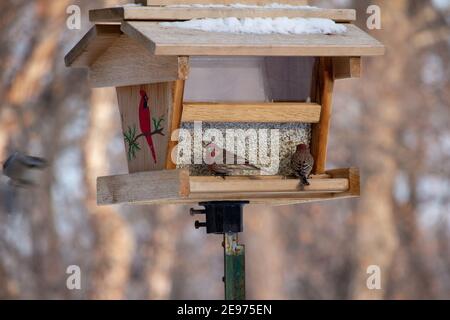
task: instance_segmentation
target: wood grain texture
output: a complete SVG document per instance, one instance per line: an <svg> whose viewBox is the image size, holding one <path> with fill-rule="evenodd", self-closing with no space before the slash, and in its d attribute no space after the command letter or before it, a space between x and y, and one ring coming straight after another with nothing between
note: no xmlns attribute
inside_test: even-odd
<svg viewBox="0 0 450 320"><path fill-rule="evenodd" d="M326 174L330 175L331 177L336 179L343 178L348 178L349 182L349 188L347 192L348 196L360 196L360 173L358 168L354 168L328 170L327 169Z"/></svg>
<svg viewBox="0 0 450 320"><path fill-rule="evenodd" d="M331 170L325 175L315 175L310 177L309 181L311 185L303 190L298 189L298 179L289 179L279 176L253 176L227 177L223 179L219 177L189 177L187 171L179 169L137 173L126 175L98 178L98 203L102 205L122 203L149 204L189 204L204 201L225 200L223 201L248 200L254 204L277 205L283 205L357 197L359 193L359 173L357 168L343 169Z"/></svg>
<svg viewBox="0 0 450 320"><path fill-rule="evenodd" d="M159 6L179 4L208 4L212 3L217 4L229 4L238 3L259 5L263 5L270 4L274 2L274 0L135 0L135 3L145 5L152 6ZM299 5L306 5L308 1L302 0L276 0L275 2L284 4Z"/></svg>
<svg viewBox="0 0 450 320"><path fill-rule="evenodd" d="M353 78L360 78L362 65L361 57L334 57L333 60L333 71L335 80Z"/></svg>
<svg viewBox="0 0 450 320"><path fill-rule="evenodd" d="M321 35L317 34L301 35L266 34L267 35L222 33L183 29L172 27L162 27L158 23L138 21L124 21L121 30L132 38L145 45L150 52L156 55L206 55L259 56L362 56L383 55L385 50L382 44L352 24L346 24L347 33L338 35Z"/></svg>
<svg viewBox="0 0 450 320"><path fill-rule="evenodd" d="M300 191L298 179L258 179L258 177L229 177L225 180L220 177L190 177L190 186L191 194L199 193L210 194L216 193L223 194L229 193L233 194L266 192L271 193L297 193ZM346 191L349 189L349 181L345 178L337 178L335 179L309 179L310 186L305 186L303 193L319 192L334 193Z"/></svg>
<svg viewBox="0 0 450 320"><path fill-rule="evenodd" d="M145 83L147 84L171 81L179 79L186 79L188 67L188 58L172 56L156 56L152 55L140 44L126 36L122 35L100 56L97 59L89 68L89 79L91 87L114 87L137 85Z"/></svg>
<svg viewBox="0 0 450 320"><path fill-rule="evenodd" d="M223 122L276 123L316 123L320 120L321 105L310 103L185 103L183 109L182 122L204 121L207 122Z"/></svg>
<svg viewBox="0 0 450 320"><path fill-rule="evenodd" d="M350 22L356 20L356 11L347 9L319 9L315 10L307 9L284 9L262 8L188 8L165 7L146 6L142 7L119 7L90 10L89 15L90 21L95 23L104 22L121 22L125 20L162 21L175 21L208 18L224 18L228 17L245 18L252 18L256 17L269 18L281 17L296 18L325 18L333 20L337 22Z"/></svg>
<svg viewBox="0 0 450 320"><path fill-rule="evenodd" d="M172 159L172 150L177 146L178 140L172 141L172 135L176 130L180 128L181 124L181 119L183 111L183 99L185 84L185 80L179 80L174 84L173 97L173 102L171 110L169 115L170 123L169 138L166 159L166 169L176 169L176 163Z"/></svg>
<svg viewBox="0 0 450 320"><path fill-rule="evenodd" d="M88 67L116 41L121 35L120 25L96 25L89 30L89 31L67 54L65 57L65 63L67 67Z"/></svg>
<svg viewBox="0 0 450 320"><path fill-rule="evenodd" d="M152 136L157 157L155 162L152 156L151 151L145 137L139 137L136 141L141 149L136 152L135 157L128 158L128 167L130 173L155 170L161 170L165 168L168 142L168 135L171 124L169 116L173 103L174 91L174 82L166 82L164 83L120 87L116 88L120 113L121 114L122 128L124 133L130 130L136 129L136 135L141 134L139 117L140 89L145 90L149 99L148 104L151 115L150 121L152 125L152 130L156 130L152 119L164 119L161 124L163 128L162 132L164 136L157 134ZM125 142L125 151L128 156L129 145Z"/></svg>
<svg viewBox="0 0 450 320"><path fill-rule="evenodd" d="M122 203L126 202L131 203L138 203L142 201L167 201L181 199L189 195L189 181L188 172L184 170L160 170L162 171L143 172L131 174L106 177L99 177L97 180L97 201L99 205Z"/></svg>
<svg viewBox="0 0 450 320"><path fill-rule="evenodd" d="M313 171L314 174L320 174L325 172L327 154L328 138L331 120L332 106L332 98L334 83L332 59L330 58L320 58L320 61L318 69L318 74L316 83L317 95L315 98L322 106L322 108L319 122L312 125L312 130L310 148L315 161Z"/></svg>

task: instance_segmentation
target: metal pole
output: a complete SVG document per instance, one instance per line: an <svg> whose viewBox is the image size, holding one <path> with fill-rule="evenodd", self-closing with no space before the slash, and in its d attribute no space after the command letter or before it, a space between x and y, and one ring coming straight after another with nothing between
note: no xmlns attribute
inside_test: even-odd
<svg viewBox="0 0 450 320"><path fill-rule="evenodd" d="M224 269L225 277L224 281L225 287L225 300L245 300L245 246L238 243L238 233L224 233Z"/></svg>
<svg viewBox="0 0 450 320"><path fill-rule="evenodd" d="M205 227L208 234L223 234L224 239L223 243L224 255L224 270L225 300L245 300L245 247L238 243L238 234L243 231L243 207L248 201L215 201L211 202L203 202L198 205L206 207L203 209L190 209L191 216L200 215L205 215L206 222L195 221L195 226L197 229Z"/></svg>

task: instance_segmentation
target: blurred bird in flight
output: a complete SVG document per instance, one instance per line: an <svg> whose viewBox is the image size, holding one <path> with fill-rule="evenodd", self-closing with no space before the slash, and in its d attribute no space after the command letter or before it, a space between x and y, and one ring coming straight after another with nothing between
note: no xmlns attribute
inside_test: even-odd
<svg viewBox="0 0 450 320"><path fill-rule="evenodd" d="M36 170L41 170L47 167L47 162L45 159L37 157L29 156L19 152L15 152L3 163L3 174L11 179L10 180L9 183L14 186L22 187L33 186L37 184L36 174Z"/></svg>
<svg viewBox="0 0 450 320"><path fill-rule="evenodd" d="M300 183L301 187L308 186L311 184L307 181L312 170L314 163L314 159L310 152L309 146L304 144L298 144L296 151L293 155L291 159L291 168L296 176L300 178Z"/></svg>

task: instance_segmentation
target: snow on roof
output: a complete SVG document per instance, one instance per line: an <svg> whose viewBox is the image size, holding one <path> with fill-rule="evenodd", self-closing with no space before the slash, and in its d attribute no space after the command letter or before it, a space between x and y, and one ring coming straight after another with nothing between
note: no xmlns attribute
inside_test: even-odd
<svg viewBox="0 0 450 320"><path fill-rule="evenodd" d="M288 18L284 17L276 18L246 18L240 19L233 17L229 18L224 18L212 19L210 18L176 22L163 22L159 24L166 27L176 27L186 29L192 29L213 32L238 33L263 34L339 34L347 32L346 26L337 23L330 19L314 18Z"/></svg>
<svg viewBox="0 0 450 320"><path fill-rule="evenodd" d="M275 3L264 5L252 5L246 4L237 3L233 4L179 4L169 5L166 7L173 8L230 8L248 8L254 9L261 8L282 9L296 9L315 10L319 9L318 7L303 5L294 5Z"/></svg>
<svg viewBox="0 0 450 320"><path fill-rule="evenodd" d="M114 6L117 8L132 7L140 7L143 5L139 3L128 3L126 4L119 4Z"/></svg>

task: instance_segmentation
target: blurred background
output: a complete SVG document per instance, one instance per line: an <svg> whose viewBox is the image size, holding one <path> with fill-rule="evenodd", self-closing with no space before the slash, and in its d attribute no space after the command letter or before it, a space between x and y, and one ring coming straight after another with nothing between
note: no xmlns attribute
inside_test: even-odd
<svg viewBox="0 0 450 320"><path fill-rule="evenodd" d="M360 166L362 174L362 197L358 199L284 207L247 206L245 216L245 231L241 240L247 247L247 298L255 299L450 299L450 60L450 0L421 0L369 1L336 0L332 1L309 1L313 6L357 8L359 26L366 30L367 7L374 3L382 8L382 29L370 32L387 46L387 56L364 60L363 79L338 81L335 88L334 105L328 168ZM20 0L1 0L0 6L0 163L14 150L47 158L52 165L45 173L39 189L13 190L2 180L0 186L0 299L223 299L223 256L220 236L208 236L202 231L195 230L186 206L96 206L96 177L127 172L115 89L88 89L86 70L68 69L63 64L64 54L90 29L87 10L124 3L130 1ZM66 287L66 267L77 264L82 270L82 289L70 291ZM66 9L72 3L82 7L82 30L68 30ZM368 265L379 265L382 278L382 290L368 290L366 285Z"/></svg>

